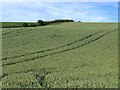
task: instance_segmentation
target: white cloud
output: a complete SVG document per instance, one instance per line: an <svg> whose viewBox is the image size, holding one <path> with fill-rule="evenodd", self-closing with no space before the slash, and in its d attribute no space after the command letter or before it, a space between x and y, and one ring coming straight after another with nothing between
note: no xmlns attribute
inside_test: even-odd
<svg viewBox="0 0 120 90"><path fill-rule="evenodd" d="M52 11L52 15L55 17L59 17L64 18L68 19L66 18L71 19L75 19L79 21L80 20L84 21L97 22L103 22L108 21L106 22L111 21L111 19L105 15L104 15L103 11L97 11L95 8L94 10L95 6L87 5L82 4L84 5L81 4L79 10L78 11L74 10L74 8L73 7L69 9L65 7L63 8L58 8L51 5L48 5L48 10L47 10L50 14Z"/></svg>
<svg viewBox="0 0 120 90"><path fill-rule="evenodd" d="M111 21L111 18L106 15L105 14L104 10L96 10L97 5L86 4L82 3L78 5L76 4L78 3L72 4L74 3L68 4L63 4L63 6L58 7L59 3L58 2L56 6L56 3L42 3L32 2L34 3L28 2L30 3L10 3L12 4L8 3L9 4L5 3L4 2L3 19L4 20L8 20L9 17L9 20L14 21L35 21L39 19L47 20L56 19L61 19L59 18L64 19L62 18L66 19L70 19L85 21L102 21L100 22L105 21ZM44 11L41 11L42 10Z"/></svg>

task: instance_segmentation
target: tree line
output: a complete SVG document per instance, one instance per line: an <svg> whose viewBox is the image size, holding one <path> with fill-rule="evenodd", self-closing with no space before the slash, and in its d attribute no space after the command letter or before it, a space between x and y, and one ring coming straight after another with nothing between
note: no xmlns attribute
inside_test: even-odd
<svg viewBox="0 0 120 90"><path fill-rule="evenodd" d="M35 23L28 23L30 22L26 23L28 22L16 24L15 22L15 24L11 24L10 22L10 24L2 23L2 26L0 27L5 28L10 28L23 27L30 27L43 26L53 24L58 24L66 22L74 22L74 20L64 19L57 19L59 20L46 21L41 20L37 20L37 22ZM79 22L81 22L80 20Z"/></svg>
<svg viewBox="0 0 120 90"><path fill-rule="evenodd" d="M54 24L66 22L74 22L74 20L63 19L59 19L59 20L48 21L38 20L37 23L33 23L35 24L31 23L32 24L25 23L22 24L23 27L30 27L43 26L51 24Z"/></svg>

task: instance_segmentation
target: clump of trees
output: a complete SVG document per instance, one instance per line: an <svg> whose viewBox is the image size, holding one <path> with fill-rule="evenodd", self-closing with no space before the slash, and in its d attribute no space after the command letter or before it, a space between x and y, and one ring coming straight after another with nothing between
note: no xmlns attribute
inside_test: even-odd
<svg viewBox="0 0 120 90"><path fill-rule="evenodd" d="M57 19L59 20L48 21L44 22L45 25L58 23L69 22L74 22L74 20L62 19Z"/></svg>
<svg viewBox="0 0 120 90"><path fill-rule="evenodd" d="M74 22L74 20L70 20L66 19L67 20L61 19L57 20L54 20L50 22L53 23L57 23L70 22Z"/></svg>
<svg viewBox="0 0 120 90"><path fill-rule="evenodd" d="M37 23L31 24L28 25L27 23L23 23L23 27L30 27L43 26L51 24L54 24L66 22L74 22L74 20L64 19L60 19L56 20L48 21L38 20Z"/></svg>

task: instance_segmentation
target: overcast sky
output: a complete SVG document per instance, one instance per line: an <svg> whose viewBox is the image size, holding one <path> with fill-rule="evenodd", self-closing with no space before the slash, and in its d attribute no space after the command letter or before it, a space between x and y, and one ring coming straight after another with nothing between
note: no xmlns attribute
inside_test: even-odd
<svg viewBox="0 0 120 90"><path fill-rule="evenodd" d="M2 3L2 21L7 22L23 22L34 21L32 22L39 20L37 19L47 20L64 19L72 19L76 21L93 22L117 22L118 20L118 3L116 2L58 2L60 3L54 2L48 2L44 3L36 2L17 2L4 2L6 3Z"/></svg>

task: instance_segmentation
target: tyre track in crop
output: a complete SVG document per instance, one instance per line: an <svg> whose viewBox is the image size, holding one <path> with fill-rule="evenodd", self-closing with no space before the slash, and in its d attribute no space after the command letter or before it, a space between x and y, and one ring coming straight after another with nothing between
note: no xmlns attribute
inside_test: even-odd
<svg viewBox="0 0 120 90"><path fill-rule="evenodd" d="M92 40L89 41L83 44L79 45L78 46L67 49L56 52L48 54L35 57L26 59L24 61L20 61L6 64L1 65L4 66L14 65L19 63L23 63L29 61L30 61L41 58L54 55L58 54L72 50L76 49L80 47L82 47L89 44L98 40L104 36L108 34L118 30L118 29L114 30L113 30L105 33Z"/></svg>
<svg viewBox="0 0 120 90"><path fill-rule="evenodd" d="M43 50L35 52L34 52L27 54L20 55L11 57L7 57L1 59L3 60L12 59L19 58L25 56L36 54L42 53L55 50L65 47L69 46L76 43L80 42L93 36L99 33L103 32L104 31L100 31L98 32L97 32L93 34L87 36L81 39L76 40L72 42L58 47L46 49L47 50Z"/></svg>

